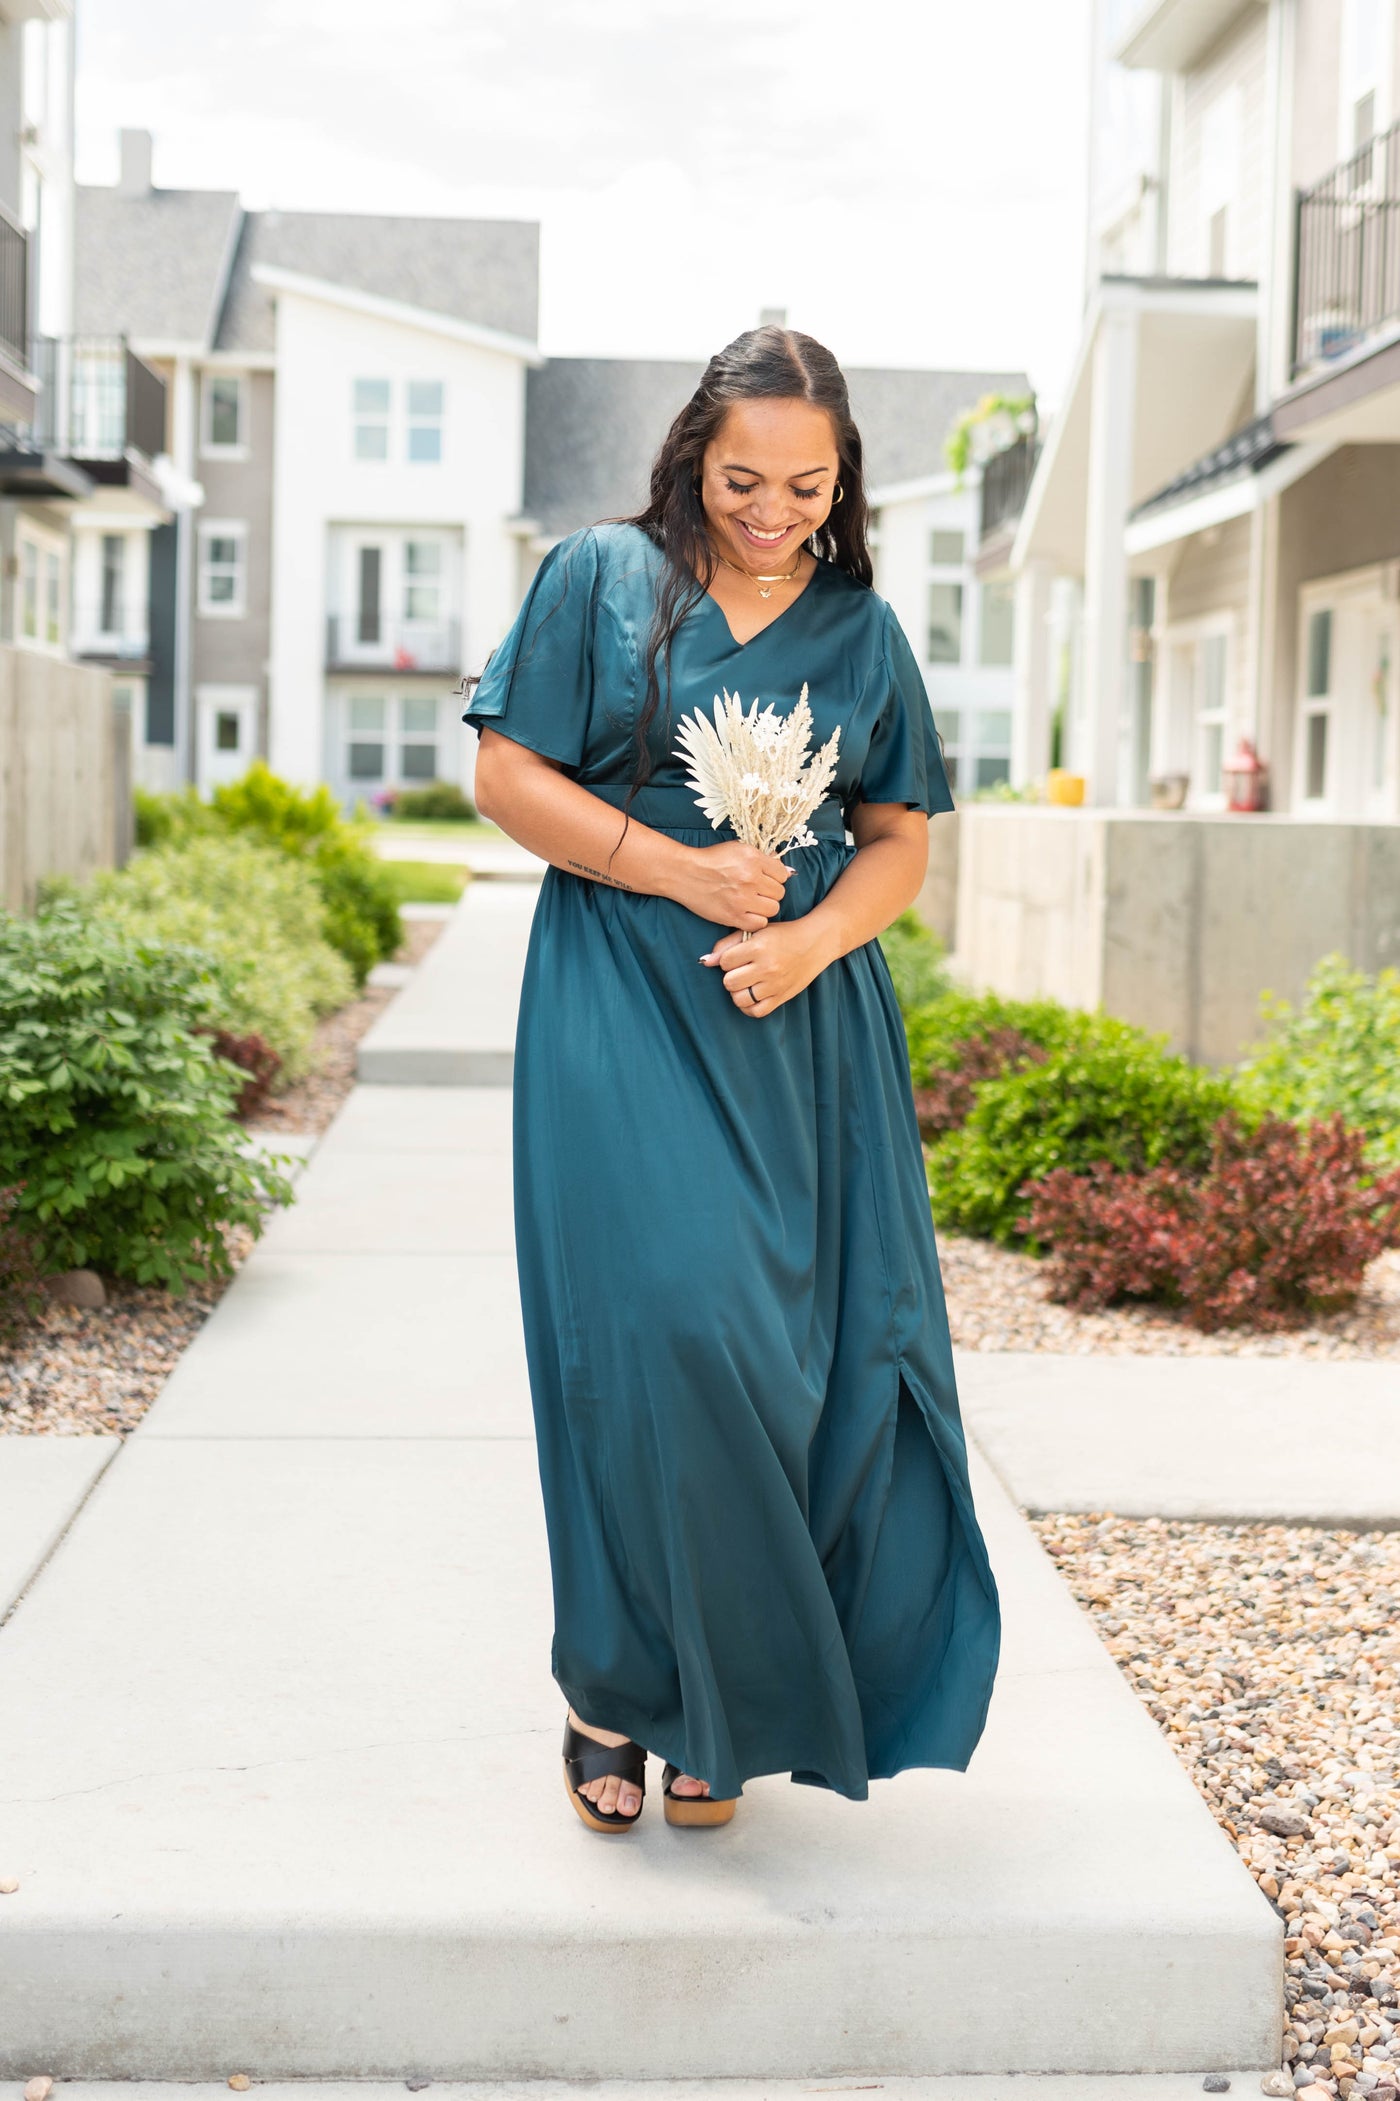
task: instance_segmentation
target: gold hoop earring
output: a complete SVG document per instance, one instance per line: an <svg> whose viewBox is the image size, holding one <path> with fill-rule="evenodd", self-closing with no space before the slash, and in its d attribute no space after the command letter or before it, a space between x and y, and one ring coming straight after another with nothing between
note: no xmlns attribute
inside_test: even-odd
<svg viewBox="0 0 1400 2101"><path fill-rule="evenodd" d="M833 506L843 500L844 496L844 491L842 486L838 480L836 485L835 494L833 500Z"/></svg>

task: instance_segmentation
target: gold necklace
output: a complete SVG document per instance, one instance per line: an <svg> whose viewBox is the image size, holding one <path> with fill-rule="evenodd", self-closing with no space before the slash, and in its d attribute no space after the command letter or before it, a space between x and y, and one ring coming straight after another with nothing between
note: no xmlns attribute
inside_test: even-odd
<svg viewBox="0 0 1400 2101"><path fill-rule="evenodd" d="M755 575L733 562L711 543L717 558L738 573L755 583L759 590L759 595L766 600L771 598L771 586L776 583L791 582L801 567L801 548L792 571L770 575Z"/></svg>

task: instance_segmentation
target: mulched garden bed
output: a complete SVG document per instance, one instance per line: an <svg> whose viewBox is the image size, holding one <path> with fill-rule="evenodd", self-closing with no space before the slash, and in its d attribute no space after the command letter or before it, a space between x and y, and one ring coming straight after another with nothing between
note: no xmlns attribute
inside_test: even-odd
<svg viewBox="0 0 1400 2101"><path fill-rule="evenodd" d="M214 1280L178 1298L163 1291L116 1281L107 1283L108 1304L92 1311L51 1304L9 1347L0 1347L0 1434L123 1434L134 1428L225 1291L229 1280ZM354 1084L356 1046L394 995L393 989L368 986L361 996L320 1023L317 1033L319 1069L274 1099L259 1115L256 1129L274 1149L280 1135L323 1133ZM393 961L416 966L442 931L443 920L406 920L406 939ZM256 1243L252 1234L241 1230L225 1238L236 1269Z"/></svg>
<svg viewBox="0 0 1400 2101"><path fill-rule="evenodd" d="M1105 1515L1052 1515L1029 1521L1285 1926L1286 2010L1281 2052L1303 2097L1365 2095L1395 2101L1400 2084L1400 1733L1400 1535L1275 1524L1220 1525Z"/></svg>

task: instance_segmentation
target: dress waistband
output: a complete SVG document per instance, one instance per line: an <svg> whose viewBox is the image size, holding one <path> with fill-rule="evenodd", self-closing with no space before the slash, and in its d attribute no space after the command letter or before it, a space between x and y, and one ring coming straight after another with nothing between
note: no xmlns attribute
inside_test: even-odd
<svg viewBox="0 0 1400 2101"><path fill-rule="evenodd" d="M631 813L638 821L656 829L709 831L712 827L689 787L647 784L638 789L631 803ZM829 797L818 806L809 820L811 830L819 836L845 840L845 825L839 800ZM620 809L626 800L627 784L608 781L594 783L583 780L579 784ZM716 837L724 836L731 828L723 824L715 828Z"/></svg>

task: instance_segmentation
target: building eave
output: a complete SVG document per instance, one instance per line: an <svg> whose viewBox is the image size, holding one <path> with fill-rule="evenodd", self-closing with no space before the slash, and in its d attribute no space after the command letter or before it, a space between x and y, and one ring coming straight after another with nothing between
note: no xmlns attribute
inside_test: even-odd
<svg viewBox="0 0 1400 2101"><path fill-rule="evenodd" d="M267 264L253 264L250 273L252 280L271 292L300 297L435 334L491 352L514 358L531 367L543 367L545 360L536 343L528 339L413 305Z"/></svg>

